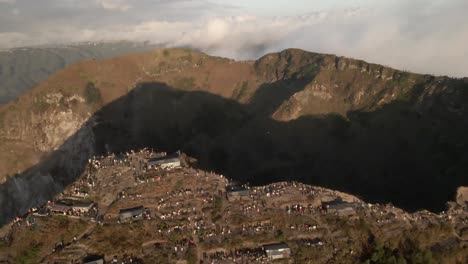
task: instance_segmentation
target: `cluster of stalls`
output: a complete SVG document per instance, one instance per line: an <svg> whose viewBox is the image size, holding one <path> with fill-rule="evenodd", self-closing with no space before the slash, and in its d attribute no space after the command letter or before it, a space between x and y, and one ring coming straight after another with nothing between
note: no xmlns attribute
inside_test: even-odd
<svg viewBox="0 0 468 264"><path fill-rule="evenodd" d="M290 258L291 254L291 250L287 244L285 243L273 243L275 244L271 244L263 245L261 249L262 249L264 253L269 260L275 260L279 259ZM104 256L98 255L91 255L84 258L83 261L84 264L104 264L105 260ZM121 263L125 263L127 262L123 262Z"/></svg>

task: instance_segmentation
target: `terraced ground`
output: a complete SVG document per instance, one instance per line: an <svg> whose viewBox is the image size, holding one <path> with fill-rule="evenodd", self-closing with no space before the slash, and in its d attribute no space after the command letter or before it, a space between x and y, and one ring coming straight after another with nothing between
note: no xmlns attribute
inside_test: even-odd
<svg viewBox="0 0 468 264"><path fill-rule="evenodd" d="M194 160L183 156L185 167L168 171L161 170L144 172L140 166L146 158L142 150L128 155L96 158L98 166L88 166L88 170L62 193L56 200L75 195L77 190L88 192L87 199L94 200L98 205L101 224L93 219L59 215L44 216L32 215L26 216L12 227L10 235L0 246L0 261L68 263L78 261L88 255L103 255L108 262L115 258L121 261L126 257L146 263L201 263L229 263L236 259L238 263L270 263L261 253L261 245L285 241L292 250L291 258L276 263L289 263L293 261L301 263L383 263L394 261L413 263L465 263L468 257L466 235L462 237L463 230L467 227L468 208L462 195L452 204L447 212L436 214L425 211L410 213L388 204L369 204L352 195L324 188L293 182L281 182L249 188L250 195L241 201L229 201L226 196L226 184L234 184L224 176L192 167ZM130 223L119 223L119 210L142 205L149 210L150 218ZM354 214L339 215L319 209L320 204L338 199L351 204L356 209ZM62 249L56 245L61 242L65 245Z"/></svg>

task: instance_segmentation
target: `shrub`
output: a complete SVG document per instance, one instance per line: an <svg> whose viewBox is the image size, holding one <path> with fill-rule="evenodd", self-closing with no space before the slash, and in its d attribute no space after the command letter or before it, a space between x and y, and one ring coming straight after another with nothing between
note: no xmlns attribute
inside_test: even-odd
<svg viewBox="0 0 468 264"><path fill-rule="evenodd" d="M35 98L34 99L33 106L36 112L42 113L48 110L49 106L49 105L44 99L41 95L40 95Z"/></svg>
<svg viewBox="0 0 468 264"><path fill-rule="evenodd" d="M220 212L221 210L223 205L223 201L221 197L217 196L215 196L214 203L214 207L213 211L216 212Z"/></svg>
<svg viewBox="0 0 468 264"><path fill-rule="evenodd" d="M173 190L175 191L179 190L183 188L183 182L182 180L178 180L174 185Z"/></svg>
<svg viewBox="0 0 468 264"><path fill-rule="evenodd" d="M191 245L190 244L187 254L186 259L188 264L194 264L198 263L198 261L197 250L195 246Z"/></svg>
<svg viewBox="0 0 468 264"><path fill-rule="evenodd" d="M249 82L247 81L243 81L241 86L234 90L233 94L233 98L237 100L240 100L246 97L247 97L248 93L249 87L248 88Z"/></svg>
<svg viewBox="0 0 468 264"><path fill-rule="evenodd" d="M101 94L98 88L96 88L93 82L88 82L85 88L84 95L85 99L88 104L92 106L96 106L102 103L102 99Z"/></svg>
<svg viewBox="0 0 468 264"><path fill-rule="evenodd" d="M189 91L194 89L196 88L195 83L195 79L192 77L182 77L184 78L179 78L175 81L174 86L176 89Z"/></svg>
<svg viewBox="0 0 468 264"><path fill-rule="evenodd" d="M38 263L37 259L40 252L42 248L42 244L37 242L38 241L32 240L28 248L22 251L15 259L15 263L25 264L34 263Z"/></svg>
<svg viewBox="0 0 468 264"><path fill-rule="evenodd" d="M368 256L364 258L364 263L369 264L388 264L404 264L408 263L421 264L430 264L435 262L430 251L420 249L417 245L410 241L407 241L405 246L395 250L392 250L386 246L381 243L375 241L372 245L372 250Z"/></svg>
<svg viewBox="0 0 468 264"><path fill-rule="evenodd" d="M68 217L62 215L58 215L56 216L55 217L56 221L57 219L58 225L61 228L66 228L68 227L70 222L68 218Z"/></svg>
<svg viewBox="0 0 468 264"><path fill-rule="evenodd" d="M218 221L222 218L221 215L217 214L216 216L215 214L212 218L212 222L214 223Z"/></svg>
<svg viewBox="0 0 468 264"><path fill-rule="evenodd" d="M283 231L280 229L279 228L276 232L275 236L276 240L283 242L287 241L286 240L286 238Z"/></svg>

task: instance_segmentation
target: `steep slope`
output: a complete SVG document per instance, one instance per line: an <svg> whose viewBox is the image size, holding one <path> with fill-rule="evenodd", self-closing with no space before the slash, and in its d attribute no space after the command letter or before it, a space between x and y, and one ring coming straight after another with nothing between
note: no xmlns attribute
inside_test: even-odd
<svg viewBox="0 0 468 264"><path fill-rule="evenodd" d="M180 149L197 158L201 167L219 172L239 180L260 184L283 180L296 180L351 192L374 202L389 201L408 209L427 208L433 210L442 210L445 202L453 197L456 187L467 184L468 160L467 116L468 90L467 80L411 74L356 60L296 50L289 50L265 56L256 61L237 62L184 49L169 49L99 61L89 61L74 65L58 73L27 94L0 108L0 170L4 183L0 188L0 206L9 217L47 199L53 192L58 192L80 174L90 156L109 151L122 152L141 147L149 147L169 151Z"/></svg>
<svg viewBox="0 0 468 264"><path fill-rule="evenodd" d="M36 86L56 72L64 68L69 65L85 60L109 58L126 54L148 51L157 48L157 46L143 43L136 43L121 41L123 42L95 43L85 43L72 45L60 46L22 48L0 51L0 105L14 99L24 92Z"/></svg>

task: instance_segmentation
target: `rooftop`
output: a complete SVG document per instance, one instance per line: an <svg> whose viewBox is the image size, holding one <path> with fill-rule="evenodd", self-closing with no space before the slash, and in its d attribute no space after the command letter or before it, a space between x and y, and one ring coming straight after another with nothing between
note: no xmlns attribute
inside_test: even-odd
<svg viewBox="0 0 468 264"><path fill-rule="evenodd" d="M273 244L268 244L263 246L264 249L267 250L274 250L289 249L289 246L285 243L275 243Z"/></svg>
<svg viewBox="0 0 468 264"><path fill-rule="evenodd" d="M161 157L149 159L147 162L149 163L158 164L166 162L171 161L179 160L180 155L179 154L177 151L176 153L169 155Z"/></svg>
<svg viewBox="0 0 468 264"><path fill-rule="evenodd" d="M121 214L130 212L141 211L141 213L144 209L144 207L142 206L138 206L136 207L124 209L122 209L118 212Z"/></svg>

